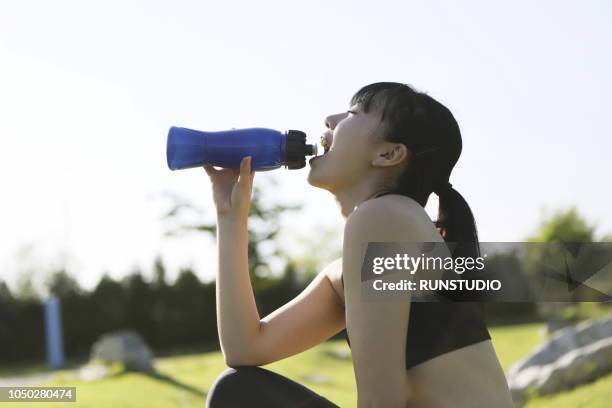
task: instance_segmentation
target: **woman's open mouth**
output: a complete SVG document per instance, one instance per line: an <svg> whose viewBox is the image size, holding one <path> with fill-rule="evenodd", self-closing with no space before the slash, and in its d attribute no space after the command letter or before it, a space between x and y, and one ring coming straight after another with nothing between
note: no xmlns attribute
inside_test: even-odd
<svg viewBox="0 0 612 408"><path fill-rule="evenodd" d="M331 147L331 143L329 139L326 134L322 134L320 138L320 143L323 148L324 149L323 154L327 153L330 149Z"/></svg>
<svg viewBox="0 0 612 408"><path fill-rule="evenodd" d="M310 164L316 159L321 157L329 152L331 147L329 141L325 135L322 135L320 139L320 143L323 148L323 153L320 155L314 156L307 162Z"/></svg>

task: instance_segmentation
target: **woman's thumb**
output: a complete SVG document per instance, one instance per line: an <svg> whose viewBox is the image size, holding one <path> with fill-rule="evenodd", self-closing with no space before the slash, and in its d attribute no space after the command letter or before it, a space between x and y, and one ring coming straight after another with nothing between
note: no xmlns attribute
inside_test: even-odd
<svg viewBox="0 0 612 408"><path fill-rule="evenodd" d="M248 157L244 157L241 161L240 168L240 178L239 182L245 186L245 187L249 185L249 181L253 178L250 177L251 169L251 165L252 157L250 156L246 156Z"/></svg>

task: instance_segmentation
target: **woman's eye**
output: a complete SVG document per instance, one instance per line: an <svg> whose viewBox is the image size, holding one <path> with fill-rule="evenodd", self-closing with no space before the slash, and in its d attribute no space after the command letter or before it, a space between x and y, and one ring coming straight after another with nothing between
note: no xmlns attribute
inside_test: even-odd
<svg viewBox="0 0 612 408"><path fill-rule="evenodd" d="M347 113L350 114L354 114L357 112L350 110L348 110Z"/></svg>

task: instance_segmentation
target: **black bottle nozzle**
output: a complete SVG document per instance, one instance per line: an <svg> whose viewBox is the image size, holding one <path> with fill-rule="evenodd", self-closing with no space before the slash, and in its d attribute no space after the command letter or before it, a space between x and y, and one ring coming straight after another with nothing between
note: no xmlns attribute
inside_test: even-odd
<svg viewBox="0 0 612 408"><path fill-rule="evenodd" d="M317 154L318 149L317 148L317 144L306 144L305 147L305 155L308 156L316 156Z"/></svg>
<svg viewBox="0 0 612 408"><path fill-rule="evenodd" d="M304 132L297 130L288 130L286 138L286 151L284 165L286 165L288 169L299 169L305 167L306 163L305 157L315 155L317 154L317 144L306 144L306 135Z"/></svg>

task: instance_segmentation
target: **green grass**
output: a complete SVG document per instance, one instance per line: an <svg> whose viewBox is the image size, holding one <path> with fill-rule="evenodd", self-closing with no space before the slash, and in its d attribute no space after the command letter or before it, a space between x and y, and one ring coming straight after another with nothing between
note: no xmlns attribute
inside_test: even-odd
<svg viewBox="0 0 612 408"><path fill-rule="evenodd" d="M134 373L119 373L114 377L92 382L78 381L70 375L70 371L61 371L56 374L53 382L45 385L77 386L77 403L54 403L53 407L75 408L80 407L99 408L113 406L128 408L202 407L207 390L215 378L225 367L220 352L207 353L156 359L156 367L163 377L154 378ZM350 360L338 360L328 356L326 351L347 348L346 343L342 340L327 342L299 355L271 364L265 367L304 384L342 407L352 407L356 404L353 368ZM541 340L541 324L526 324L506 327L494 327L490 329L495 348L505 369L532 350ZM552 397L535 399L529 403L528 408L565 407L608 407L612 398L612 374L598 381ZM328 377L324 383L313 383L308 381L308 375L322 375ZM19 407L41 407L39 403L20 403Z"/></svg>
<svg viewBox="0 0 612 408"><path fill-rule="evenodd" d="M505 371L514 363L530 353L542 340L542 325L538 323L527 324L508 326L502 326L489 328L495 350Z"/></svg>
<svg viewBox="0 0 612 408"><path fill-rule="evenodd" d="M166 378L154 378L135 373L122 373L110 378L92 382L77 381L68 370L57 372L53 382L40 385L61 386L77 386L77 403L54 403L53 407L75 408L80 407L105 408L111 406L118 406L127 408L146 407L155 408L160 407L202 407L207 390L218 374L226 368L220 353L213 352L200 354L156 359L155 366ZM336 360L326 355L325 351L346 347L344 340L327 342L299 355L271 364L265 367L303 383L343 406L353 404L355 391L351 361ZM309 383L303 376L320 374L328 376L328 383L323 385ZM40 407L40 403L19 403L20 407Z"/></svg>
<svg viewBox="0 0 612 408"><path fill-rule="evenodd" d="M612 374L600 379L593 383L581 386L573 390L561 393L548 397L543 397L535 399L528 404L526 408L544 408L561 407L584 408L609 408L612 404Z"/></svg>

